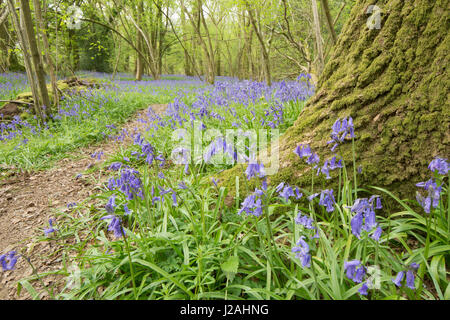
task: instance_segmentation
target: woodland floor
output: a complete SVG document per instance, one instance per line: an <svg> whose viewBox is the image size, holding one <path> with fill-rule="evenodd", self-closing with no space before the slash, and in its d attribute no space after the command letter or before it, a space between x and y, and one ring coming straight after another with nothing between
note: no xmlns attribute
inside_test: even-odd
<svg viewBox="0 0 450 320"><path fill-rule="evenodd" d="M69 212L68 203L78 203L96 193L96 189L100 187L107 179L109 172L101 169L92 173L77 178L78 174L93 166L97 166L119 151L120 147L125 147L133 142L132 137L127 137L121 142L110 140L74 151L70 156L60 161L50 170L28 173L17 173L5 179L0 179L0 244L1 252L8 252L15 249L20 254L29 258L38 274L62 269L63 260L61 256L61 244L51 240L47 241L41 241L37 240L39 236L44 237L43 229L48 227L48 221L56 210ZM19 297L17 294L17 280L34 275L32 268L24 259L20 259L15 270L0 273L0 300L15 299L31 299L31 295L23 289ZM147 109L139 112L122 127L130 133L145 130L144 123ZM43 278L43 283L47 286L59 288L65 285L65 279L59 275L53 275ZM168 105L150 105L156 113L162 113ZM91 154L98 151L104 152L101 160L92 159ZM43 288L40 283L36 283L36 289L41 293ZM40 299L47 299L49 294L44 291Z"/></svg>

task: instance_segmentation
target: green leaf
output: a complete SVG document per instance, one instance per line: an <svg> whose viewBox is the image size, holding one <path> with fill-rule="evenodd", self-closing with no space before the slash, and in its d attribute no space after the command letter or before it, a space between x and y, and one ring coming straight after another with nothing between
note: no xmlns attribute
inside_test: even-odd
<svg viewBox="0 0 450 320"><path fill-rule="evenodd" d="M235 275L238 271L239 263L239 258L236 256L230 256L227 261L221 264L221 266L222 270L230 281L232 281L233 280Z"/></svg>

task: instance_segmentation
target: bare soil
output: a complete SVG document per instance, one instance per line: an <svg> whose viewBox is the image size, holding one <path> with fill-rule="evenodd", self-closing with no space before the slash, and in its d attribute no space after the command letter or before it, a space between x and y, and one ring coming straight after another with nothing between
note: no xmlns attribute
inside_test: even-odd
<svg viewBox="0 0 450 320"><path fill-rule="evenodd" d="M99 187L111 172L99 170L90 177L85 175L77 176L88 168L101 163L116 153L120 147L125 147L133 143L132 137L127 137L123 141L109 140L94 146L89 146L73 152L71 156L60 161L51 170L28 173L13 172L6 180L0 180L0 254L14 250L21 255L17 262L15 269L10 271L0 272L0 300L27 299L32 298L26 290L22 290L21 294L17 296L17 281L33 275L33 269L24 257L28 258L38 273L49 272L61 270L63 263L61 252L61 245L52 240L41 240L44 236L43 229L48 228L48 221L56 210L60 211L70 211L67 205L71 203L79 203L97 192ZM132 136L133 132L144 130L147 110L136 113L132 120L123 126ZM43 281L45 286L58 287L62 276L56 275L47 277ZM151 105L152 109L157 113L162 113L168 105ZM93 159L92 154L100 151L104 153L101 160ZM50 294L43 292L39 298L48 299ZM38 283L37 287L44 288Z"/></svg>

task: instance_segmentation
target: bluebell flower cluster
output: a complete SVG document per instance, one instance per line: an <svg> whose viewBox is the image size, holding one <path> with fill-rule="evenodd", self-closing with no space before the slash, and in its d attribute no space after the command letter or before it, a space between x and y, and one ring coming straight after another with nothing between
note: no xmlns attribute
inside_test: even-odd
<svg viewBox="0 0 450 320"><path fill-rule="evenodd" d="M53 225L54 221L53 219L49 219L49 228L44 229L44 233L47 238L48 236L48 235L57 231L57 230Z"/></svg>
<svg viewBox="0 0 450 320"><path fill-rule="evenodd" d="M447 161L447 159L437 157L431 161L428 167L432 172L436 172L441 175L447 175L447 174L449 170L449 165Z"/></svg>
<svg viewBox="0 0 450 320"><path fill-rule="evenodd" d="M366 269L359 260L353 260L344 263L344 269L346 272L346 277L356 283L361 283L363 282L366 275L367 270ZM369 286L367 281L362 284L358 291L361 295L367 295Z"/></svg>
<svg viewBox="0 0 450 320"><path fill-rule="evenodd" d="M248 165L248 166L245 172L246 175L248 180L250 180L254 177L258 177L261 178L265 177L266 173L265 172L264 165L261 163L259 163L251 161Z"/></svg>
<svg viewBox="0 0 450 320"><path fill-rule="evenodd" d="M140 174L138 171L131 168L123 168L120 173L120 177L116 179L110 177L108 185L109 190L119 190L126 195L127 200L133 200L136 196L142 198L143 198L142 181L141 183Z"/></svg>
<svg viewBox="0 0 450 320"><path fill-rule="evenodd" d="M440 199L440 195L442 191L442 185L438 185L438 181L432 178L425 182L420 182L415 185L418 187L422 188L427 192L426 196L425 196L418 192L416 194L416 198L419 204L423 207L425 212L428 214L430 213L431 207L436 208L438 207ZM428 167L431 171L440 175L446 175L448 172L448 168L449 166L446 160L448 160L437 157L431 161Z"/></svg>
<svg viewBox="0 0 450 320"><path fill-rule="evenodd" d="M282 182L275 188L276 192L278 192L280 196L280 197L284 198L285 201L288 202L290 197L295 197L298 201L303 195L297 186L294 190L289 184ZM295 194L294 192L295 190Z"/></svg>
<svg viewBox="0 0 450 320"><path fill-rule="evenodd" d="M310 202L315 198L320 195L319 201L319 205L323 206L325 207L327 212L333 212L334 208L334 204L336 203L334 196L334 190L330 189L326 189L324 190L323 190L319 193L314 193L307 197L307 198Z"/></svg>
<svg viewBox="0 0 450 320"><path fill-rule="evenodd" d="M331 179L330 172L330 170L334 170L338 168L343 168L342 159L339 159L339 161L336 161L336 156L334 156L330 159L325 161L323 166L320 168L318 170L317 174L319 174L319 171L326 175L326 179Z"/></svg>
<svg viewBox="0 0 450 320"><path fill-rule="evenodd" d="M0 255L0 263L2 267L3 271L7 271L14 270L14 268L17 262L18 256L16 255L16 251L9 251L8 253Z"/></svg>
<svg viewBox="0 0 450 320"><path fill-rule="evenodd" d="M299 225L301 225L306 229L316 231L313 237L311 238L315 239L318 239L319 237L318 229L314 226L314 220L306 215L303 215L301 211L299 211L295 219L295 223Z"/></svg>
<svg viewBox="0 0 450 320"><path fill-rule="evenodd" d="M418 269L420 265L416 263L412 263L406 272L406 279L405 283L406 287L411 288L409 289L415 290L415 278L414 274ZM403 286L403 280L405 276L405 271L401 271L397 273L397 276L391 281L399 288Z"/></svg>
<svg viewBox="0 0 450 320"><path fill-rule="evenodd" d="M298 155L301 158L307 157L306 161L308 164L318 164L320 160L320 158L317 153L312 152L312 151L309 145L305 145L301 144L294 149L294 153ZM316 166L314 168L318 166L316 165Z"/></svg>
<svg viewBox="0 0 450 320"><path fill-rule="evenodd" d="M257 217L261 216L263 212L263 200L265 196L265 192L267 191L267 184L264 179L264 181L261 189L255 188L255 191L244 199L241 209L238 211L238 215L241 215L242 212L246 212L247 215L253 215Z"/></svg>
<svg viewBox="0 0 450 320"><path fill-rule="evenodd" d="M297 246L292 248L292 252L296 254L296 258L300 259L303 268L304 267L308 267L308 269L311 265L311 259L310 248L308 244L304 239L304 236L301 236L297 242L296 244Z"/></svg>
<svg viewBox="0 0 450 320"><path fill-rule="evenodd" d="M332 152L334 152L337 146L345 140L348 135L351 139L355 137L354 132L353 121L352 117L348 117L348 119L345 118L341 120L341 119L336 120L332 127L331 140L327 143L330 144L334 143L334 144L331 149Z"/></svg>
<svg viewBox="0 0 450 320"><path fill-rule="evenodd" d="M116 238L120 238L124 236L125 236L126 233L121 224L121 221L119 217L115 215L108 215L101 218L99 219L102 220L107 220L111 219L111 221L108 226L108 231L113 231Z"/></svg>
<svg viewBox="0 0 450 320"><path fill-rule="evenodd" d="M376 221L375 209L380 209L382 208L380 196L373 196L368 199L366 198L357 199L354 203L353 206L349 207L352 212L356 213L351 222L352 233L359 239L361 239L361 233L363 230L369 233L373 231L371 237L378 242L382 232L382 228L378 224Z"/></svg>

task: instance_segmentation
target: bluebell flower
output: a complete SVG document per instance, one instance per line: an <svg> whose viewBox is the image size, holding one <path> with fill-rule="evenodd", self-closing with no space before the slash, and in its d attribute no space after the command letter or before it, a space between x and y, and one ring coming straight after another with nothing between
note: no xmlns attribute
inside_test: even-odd
<svg viewBox="0 0 450 320"><path fill-rule="evenodd" d="M244 199L241 209L238 212L239 216L242 212L246 212L247 215L251 214L257 217L261 216L263 212L263 204L261 199L264 195L264 191L256 188L255 191Z"/></svg>
<svg viewBox="0 0 450 320"><path fill-rule="evenodd" d="M261 178L265 177L266 173L265 172L263 163L259 164L255 162L250 162L245 172L248 180L256 176Z"/></svg>
<svg viewBox="0 0 450 320"><path fill-rule="evenodd" d="M47 238L49 234L57 231L58 230L53 227L53 219L49 219L49 228L45 229L44 230L45 235Z"/></svg>
<svg viewBox="0 0 450 320"><path fill-rule="evenodd" d="M357 291L362 295L367 295L368 293L368 286L366 282L364 282L360 289Z"/></svg>
<svg viewBox="0 0 450 320"><path fill-rule="evenodd" d="M344 265L344 269L346 272L346 277L354 281L356 273L356 267L360 266L361 265L361 261L357 260L351 260L353 261L345 262Z"/></svg>
<svg viewBox="0 0 450 320"><path fill-rule="evenodd" d="M382 231L382 228L380 227L379 226L371 236L371 238L375 240L375 241L379 241Z"/></svg>
<svg viewBox="0 0 450 320"><path fill-rule="evenodd" d="M373 205L373 200L379 196L373 196L368 200L367 198L357 199L355 200L354 204L350 207L351 211L356 213L351 222L352 233L359 239L361 239L361 231L363 230L369 233L373 231L372 238L378 241L382 231L381 228L378 228L378 224L376 221L376 216ZM381 204L377 202L380 208Z"/></svg>
<svg viewBox="0 0 450 320"><path fill-rule="evenodd" d="M303 215L301 211L299 211L297 216L295 219L295 223L301 225L307 229L314 230L316 229L313 224L314 223L313 219L305 215Z"/></svg>
<svg viewBox="0 0 450 320"><path fill-rule="evenodd" d="M110 170L117 171L122 167L122 163L118 162L113 162L115 163L112 163L109 167Z"/></svg>
<svg viewBox="0 0 450 320"><path fill-rule="evenodd" d="M180 189L185 190L187 189L187 187L184 181L183 181L179 183L178 186Z"/></svg>
<svg viewBox="0 0 450 320"><path fill-rule="evenodd" d="M424 188L428 193L427 197L422 196L420 193L416 193L416 198L419 203L424 209L425 213L430 213L431 207L436 208L438 207L440 199L440 194L442 190L442 185L437 187L437 183L432 179L427 180L429 181L417 183L416 186L419 187Z"/></svg>
<svg viewBox="0 0 450 320"><path fill-rule="evenodd" d="M13 270L16 264L18 258L16 255L16 251L11 251L6 254L0 255L0 263L2 267L3 271L8 271Z"/></svg>
<svg viewBox="0 0 450 320"><path fill-rule="evenodd" d="M297 187L295 187L295 196L298 201L303 195L299 190L299 188Z"/></svg>
<svg viewBox="0 0 450 320"><path fill-rule="evenodd" d="M102 220L111 219L111 221L109 225L108 226L108 231L113 231L116 238L119 238L125 235L125 231L121 225L121 223L120 218L114 215L108 215L101 218L99 219Z"/></svg>
<svg viewBox="0 0 450 320"><path fill-rule="evenodd" d="M362 230L363 224L363 214L360 212L358 212L351 220L351 224L352 234L356 236L359 240L360 238L360 234Z"/></svg>
<svg viewBox="0 0 450 320"><path fill-rule="evenodd" d="M283 188L285 183L283 182L281 182L275 189L276 192L280 192Z"/></svg>
<svg viewBox="0 0 450 320"><path fill-rule="evenodd" d="M312 194L306 198L310 201L310 202L321 193L315 193L313 194Z"/></svg>
<svg viewBox="0 0 450 320"><path fill-rule="evenodd" d="M309 245L303 240L305 236L301 236L297 243L297 247L292 247L292 252L296 253L296 258L300 259L303 268L304 267L310 267L311 260L311 256L309 252L310 250Z"/></svg>
<svg viewBox="0 0 450 320"><path fill-rule="evenodd" d="M107 212L107 213L111 214L114 213L116 205L115 204L115 195L112 195L109 199L105 207Z"/></svg>
<svg viewBox="0 0 450 320"><path fill-rule="evenodd" d="M172 190L172 198L173 206L177 207L175 206L179 205L177 203L176 192Z"/></svg>
<svg viewBox="0 0 450 320"><path fill-rule="evenodd" d="M333 190L331 189L322 190L322 191L320 195L319 205L326 207L326 211L329 212L333 212L334 210L335 199L333 194Z"/></svg>
<svg viewBox="0 0 450 320"><path fill-rule="evenodd" d="M414 290L415 288L415 280L414 273L410 270L409 269L406 273L406 286L411 289Z"/></svg>
<svg viewBox="0 0 450 320"><path fill-rule="evenodd" d="M129 209L127 204L124 204L124 209L125 215L129 215L131 213Z"/></svg>
<svg viewBox="0 0 450 320"><path fill-rule="evenodd" d="M415 279L414 272L418 270L419 266L419 264L415 263L411 263L411 264L406 272L406 287L407 287L413 290L415 289L415 285L414 283ZM392 279L393 283L398 287L402 287L402 281L405 275L405 271L401 270L397 275L395 279Z"/></svg>
<svg viewBox="0 0 450 320"><path fill-rule="evenodd" d="M297 146L294 151L294 153L298 155L300 158L312 156L312 152L309 145L304 145L300 144L302 145L297 145Z"/></svg>
<svg viewBox="0 0 450 320"><path fill-rule="evenodd" d="M401 283L403 279L404 275L404 271L400 271L397 275L395 279L392 279L392 281L397 287L401 287L402 285Z"/></svg>
<svg viewBox="0 0 450 320"><path fill-rule="evenodd" d="M283 190L283 191L279 193L280 196L284 198L286 202L289 201L289 197L294 196L293 188L288 185L286 185Z"/></svg>
<svg viewBox="0 0 450 320"><path fill-rule="evenodd" d="M438 171L438 174L443 175L447 175L449 169L449 165L447 161L447 159L436 157L435 159L431 161L428 167L431 171L435 172Z"/></svg>
<svg viewBox="0 0 450 320"><path fill-rule="evenodd" d="M349 119L344 118L342 121L339 119L333 124L332 128L332 132L331 136L332 140L328 142L328 144L333 143L334 143L333 147L331 149L332 152L334 152L337 146L344 141L347 136L351 138L355 137L354 136L354 132L353 121L352 117L347 118Z"/></svg>

